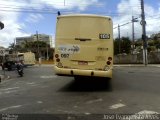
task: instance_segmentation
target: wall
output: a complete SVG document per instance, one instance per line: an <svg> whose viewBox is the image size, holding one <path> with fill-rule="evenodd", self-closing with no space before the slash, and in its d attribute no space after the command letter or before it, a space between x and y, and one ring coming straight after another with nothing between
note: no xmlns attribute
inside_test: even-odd
<svg viewBox="0 0 160 120"><path fill-rule="evenodd" d="M140 54L130 55L115 55L114 58L114 63L117 64L142 64L143 62L143 55L141 52ZM148 63L151 64L160 64L160 52L150 52L152 53L148 53Z"/></svg>

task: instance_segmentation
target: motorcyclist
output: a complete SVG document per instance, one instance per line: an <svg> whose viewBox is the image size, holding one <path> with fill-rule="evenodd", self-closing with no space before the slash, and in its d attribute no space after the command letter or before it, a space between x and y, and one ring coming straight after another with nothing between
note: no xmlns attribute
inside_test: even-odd
<svg viewBox="0 0 160 120"><path fill-rule="evenodd" d="M22 76L23 76L24 72L23 74L23 65L21 61L18 61L16 65L17 70L19 75Z"/></svg>

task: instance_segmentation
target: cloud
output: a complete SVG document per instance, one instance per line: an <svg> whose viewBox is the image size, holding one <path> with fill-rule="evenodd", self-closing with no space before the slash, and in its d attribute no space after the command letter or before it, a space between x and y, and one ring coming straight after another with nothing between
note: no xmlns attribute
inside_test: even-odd
<svg viewBox="0 0 160 120"><path fill-rule="evenodd" d="M132 18L132 15L137 18L138 18L139 21L134 23L135 32L135 36L136 38L140 38L142 34L142 26L140 25L141 17L141 5L139 0L121 0L121 1L117 6L117 11L119 14L119 16L113 18L114 23L114 27L117 27L118 23L120 25L127 23L127 22L131 22ZM146 4L144 6L145 10L146 22L147 22L146 27L146 32L149 37L151 34L159 32L158 30L160 26L157 25L160 24L160 22L157 20L159 19L155 19L157 16L158 15L160 19L160 9L157 9L150 5ZM130 23L130 24L120 27L121 32L121 36L127 36L131 38L132 34L132 24ZM114 30L114 37L116 38L118 36L118 32L117 28L115 29Z"/></svg>
<svg viewBox="0 0 160 120"><path fill-rule="evenodd" d="M20 18L22 14L21 12L15 12L18 11L25 11L30 10L34 12L35 9L42 11L47 8L49 9L47 10L53 11L52 7L53 8L58 10L57 11L60 9L61 10L70 10L74 8L81 10L84 10L89 6L93 4L98 4L98 0L23 0L25 1L17 0L1 0L0 9L0 21L2 21L4 23L5 27L3 30L0 30L0 46L3 46L8 47L10 43L13 43L15 38L16 37L25 36L30 34L25 33L25 26L26 28L25 22L28 22L36 24L38 21L44 19L44 18L41 14L35 13L37 14L29 14L29 16L25 16L28 18L24 21L21 21Z"/></svg>
<svg viewBox="0 0 160 120"><path fill-rule="evenodd" d="M17 0L1 0L0 9L0 21L1 21L5 24L5 28L2 30L0 30L0 46L7 46L14 41L15 37L25 36L30 34L24 33L26 25L24 25L28 22L36 24L39 20L43 20L45 19L43 15L41 14L35 13L37 14L32 14L32 13L27 16L25 16L27 19L23 21L19 20L22 14L21 12L14 12L12 11L30 10L34 11L34 9L41 10L41 11L46 10L54 12L59 10L63 11L71 10L71 11L75 10L84 11L89 8L87 7L90 6L96 5L94 6L100 5L101 1L102 0L23 0L25 1ZM119 15L115 17L113 17L113 23L116 28L118 24L122 25L123 24L131 21L133 15L134 17L138 17L139 22L135 22L135 37L137 38L141 37L142 31L142 27L140 24L141 19L140 17L141 13L140 2L139 0L122 0L118 3L116 3L117 5L117 10L111 10L110 12L114 11L115 12L116 11ZM160 20L160 2L156 4L159 5L159 8L154 8L153 6L146 4L145 5L146 23L147 21L146 30L147 34L157 33L160 27L159 25L160 23L159 18ZM132 34L132 25L130 22L130 24L120 27L121 31L121 36L131 36ZM114 28L114 36L117 37L118 33L117 27L115 30ZM109 1L104 1L106 2L110 1L108 0Z"/></svg>
<svg viewBox="0 0 160 120"><path fill-rule="evenodd" d="M53 7L57 9L71 9L75 8L80 10L84 10L89 6L94 4L98 4L98 0L57 0L59 1L55 0L39 0L42 2L40 3L45 3L45 4Z"/></svg>
<svg viewBox="0 0 160 120"><path fill-rule="evenodd" d="M21 14L22 13L16 12L11 12L7 11L10 7L8 6L19 6L23 4L21 3L17 3L16 0L12 0L11 2L5 1L1 1L0 10L0 22L1 20L4 24L4 29L0 30L0 46L2 46L7 47L9 44L14 42L15 37L19 36L23 36L28 35L19 29L20 28L21 28L25 26L24 24L18 22L18 19Z"/></svg>
<svg viewBox="0 0 160 120"><path fill-rule="evenodd" d="M40 14L30 14L26 19L25 21L31 23L36 23L41 20L45 18Z"/></svg>
<svg viewBox="0 0 160 120"><path fill-rule="evenodd" d="M122 27L120 27L121 36L126 36L131 37L132 31L132 24L130 23L126 25L122 26L121 25L122 25L126 23L131 22L132 18L132 15L137 18L138 17L140 17L141 12L140 5L140 1L138 0L122 0L117 6L117 11L119 14L119 16L113 18L114 23L114 27L117 27L119 23L119 25ZM135 25L135 36L138 37L140 36L141 27L139 23L138 21L138 23L134 23ZM114 29L114 37L117 37L118 35L118 30L116 29Z"/></svg>

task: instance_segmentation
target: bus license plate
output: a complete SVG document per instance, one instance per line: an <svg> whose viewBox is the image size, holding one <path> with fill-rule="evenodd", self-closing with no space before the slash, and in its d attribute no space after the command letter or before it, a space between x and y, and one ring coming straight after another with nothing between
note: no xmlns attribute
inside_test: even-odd
<svg viewBox="0 0 160 120"><path fill-rule="evenodd" d="M81 65L88 65L88 62L86 61L78 61L78 64Z"/></svg>

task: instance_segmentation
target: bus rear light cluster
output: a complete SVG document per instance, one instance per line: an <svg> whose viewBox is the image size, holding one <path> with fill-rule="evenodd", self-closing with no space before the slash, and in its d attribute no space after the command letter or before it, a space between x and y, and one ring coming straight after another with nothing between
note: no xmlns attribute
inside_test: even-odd
<svg viewBox="0 0 160 120"><path fill-rule="evenodd" d="M60 62L60 59L58 58L57 57L56 62Z"/></svg>
<svg viewBox="0 0 160 120"><path fill-rule="evenodd" d="M56 62L60 62L59 55L57 54L55 54Z"/></svg>
<svg viewBox="0 0 160 120"><path fill-rule="evenodd" d="M112 63L109 61L107 61L107 65L110 65Z"/></svg>
<svg viewBox="0 0 160 120"><path fill-rule="evenodd" d="M108 57L108 60L111 61L112 61L112 57Z"/></svg>
<svg viewBox="0 0 160 120"><path fill-rule="evenodd" d="M112 57L108 57L108 61L105 63L108 65L110 65L112 60Z"/></svg>

